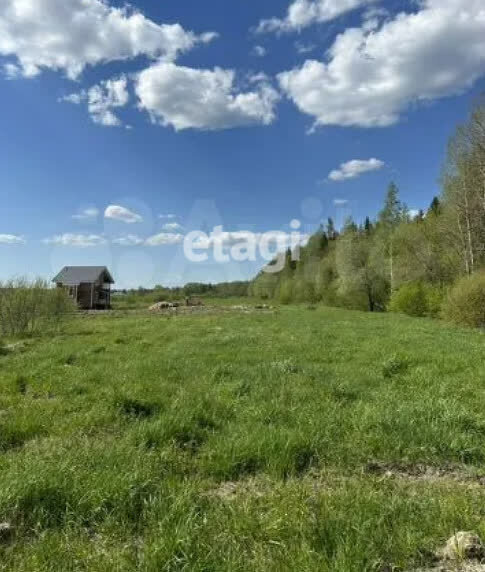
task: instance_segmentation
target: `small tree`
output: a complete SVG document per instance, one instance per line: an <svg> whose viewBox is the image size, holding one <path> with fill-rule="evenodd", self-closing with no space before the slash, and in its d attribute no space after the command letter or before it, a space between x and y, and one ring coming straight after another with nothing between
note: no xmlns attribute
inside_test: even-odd
<svg viewBox="0 0 485 572"><path fill-rule="evenodd" d="M354 224L349 222L341 235L337 245L337 266L339 277L339 289L342 295L349 297L365 298L368 310L372 312L384 308L386 297L386 286L379 269L380 259L375 256L373 237L369 236L364 232L358 231Z"/></svg>

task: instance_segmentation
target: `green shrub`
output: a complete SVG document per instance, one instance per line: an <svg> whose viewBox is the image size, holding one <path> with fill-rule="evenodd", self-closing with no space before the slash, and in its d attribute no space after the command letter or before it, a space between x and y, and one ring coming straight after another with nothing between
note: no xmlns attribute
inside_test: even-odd
<svg viewBox="0 0 485 572"><path fill-rule="evenodd" d="M76 307L74 303L63 289L51 289L46 281L38 280L31 282L21 278L0 284L0 334L9 335L26 334L58 329L65 317L74 311Z"/></svg>
<svg viewBox="0 0 485 572"><path fill-rule="evenodd" d="M293 295L292 286L291 282L288 281L283 283L280 289L279 296L279 302L284 305L286 305L290 304L293 300Z"/></svg>
<svg viewBox="0 0 485 572"><path fill-rule="evenodd" d="M442 314L443 318L456 324L474 327L485 327L485 270L471 276L460 279L449 292L442 306Z"/></svg>
<svg viewBox="0 0 485 572"><path fill-rule="evenodd" d="M443 302L444 296L444 291L442 288L434 287L428 284L426 288L427 296L428 315L432 317L438 317L441 312L441 307Z"/></svg>
<svg viewBox="0 0 485 572"><path fill-rule="evenodd" d="M392 312L403 313L408 315L417 317L432 316L437 316L440 311L443 295L441 289L421 282L415 282L402 285L397 291L392 294L388 309Z"/></svg>

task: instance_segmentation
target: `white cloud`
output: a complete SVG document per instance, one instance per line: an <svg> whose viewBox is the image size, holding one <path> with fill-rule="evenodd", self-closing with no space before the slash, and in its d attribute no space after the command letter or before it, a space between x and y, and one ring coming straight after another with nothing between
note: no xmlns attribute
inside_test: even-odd
<svg viewBox="0 0 485 572"><path fill-rule="evenodd" d="M121 221L130 224L142 222L143 218L138 214L130 210L125 207L117 205L111 205L106 208L104 215L105 218L110 219Z"/></svg>
<svg viewBox="0 0 485 572"><path fill-rule="evenodd" d="M247 76L247 81L254 84L266 83L267 85L270 81L270 77L264 72L259 72L255 73L249 73Z"/></svg>
<svg viewBox="0 0 485 572"><path fill-rule="evenodd" d="M25 244L26 242L25 238L23 236L8 234L0 234L0 244L14 245L19 244Z"/></svg>
<svg viewBox="0 0 485 572"><path fill-rule="evenodd" d="M263 82L251 91L244 93L238 93L235 87L235 71L217 68L213 70L188 68L169 63L160 62L149 67L139 74L136 86L136 91L140 101L139 107L148 111L153 121L166 126L171 125L177 131L191 128L205 130L227 129L232 127L256 124L269 125L275 118L274 106L280 97L269 84Z"/></svg>
<svg viewBox="0 0 485 572"><path fill-rule="evenodd" d="M10 80L16 79L22 75L22 71L20 67L13 63L10 63L10 62L3 65L3 71L6 78Z"/></svg>
<svg viewBox="0 0 485 572"><path fill-rule="evenodd" d="M367 172L383 169L385 164L384 162L375 158L372 158L368 160L352 160L341 164L339 168L330 172L328 178L333 181L343 181L349 179L354 179Z"/></svg>
<svg viewBox="0 0 485 572"><path fill-rule="evenodd" d="M413 219L414 219L419 216L421 211L418 209L410 209L408 213L410 218Z"/></svg>
<svg viewBox="0 0 485 572"><path fill-rule="evenodd" d="M333 204L338 207L346 206L347 205L349 201L346 199L337 199L337 198L333 200Z"/></svg>
<svg viewBox="0 0 485 572"><path fill-rule="evenodd" d="M383 127L397 122L401 113L413 102L434 99L459 93L473 84L485 71L485 8L482 0L422 0L416 13L400 13L377 29L349 28L338 36L328 52L327 62L309 60L301 67L278 75L280 86L301 111L315 118L315 125L331 125L373 127Z"/></svg>
<svg viewBox="0 0 485 572"><path fill-rule="evenodd" d="M299 31L313 24L327 22L333 20L343 14L375 1L377 0L294 0L289 7L285 19L276 18L272 18L261 21L256 29L257 33L275 32L279 33L286 32Z"/></svg>
<svg viewBox="0 0 485 572"><path fill-rule="evenodd" d="M173 223L168 223L164 224L162 228L163 228L164 231L174 232L181 231L183 230L183 226L180 224L176 222L171 222Z"/></svg>
<svg viewBox="0 0 485 572"><path fill-rule="evenodd" d="M146 245L151 246L159 246L180 244L184 239L184 235L179 233L167 233L163 232L165 233L160 233L149 238L145 242Z"/></svg>
<svg viewBox="0 0 485 572"><path fill-rule="evenodd" d="M129 100L129 94L127 88L127 78L124 76L116 79L111 79L103 82L99 85L93 86L88 92L88 110L94 122L106 126L120 126L122 123L114 114L111 109L125 106Z"/></svg>
<svg viewBox="0 0 485 572"><path fill-rule="evenodd" d="M311 52L315 50L317 45L313 44L306 44L302 42L297 41L296 43L295 41L295 48L299 54L306 54Z"/></svg>
<svg viewBox="0 0 485 572"><path fill-rule="evenodd" d="M121 126L123 125L119 118L113 113L112 109L125 106L129 100L129 95L127 87L128 83L127 77L123 75L120 77L107 80L86 90L63 97L62 100L74 104L80 104L87 101L88 110L94 122L104 126Z"/></svg>
<svg viewBox="0 0 485 572"><path fill-rule="evenodd" d="M378 28L381 21L389 16L389 13L387 9L376 5L368 6L363 15L363 19L362 28L366 31L372 31Z"/></svg>
<svg viewBox="0 0 485 572"><path fill-rule="evenodd" d="M177 217L177 215L173 214L161 214L159 215L158 215L160 219L173 219Z"/></svg>
<svg viewBox="0 0 485 572"><path fill-rule="evenodd" d="M24 76L31 77L40 73L43 69L62 70L72 79L76 79L87 65L94 65L111 61L130 59L141 55L173 61L179 53L188 51L199 42L207 43L216 36L212 32L198 36L192 32L184 30L179 24L157 24L130 7L117 8L109 6L105 0L3 0L0 4L0 55L16 58Z"/></svg>
<svg viewBox="0 0 485 572"><path fill-rule="evenodd" d="M79 105L84 102L87 98L87 92L83 90L84 91L69 94L60 98L59 101L64 102L73 103L71 104Z"/></svg>
<svg viewBox="0 0 485 572"><path fill-rule="evenodd" d="M106 244L106 239L101 236L93 234L77 234L65 233L67 234L58 235L42 240L45 244L61 246L69 246L83 248L93 247Z"/></svg>
<svg viewBox="0 0 485 572"><path fill-rule="evenodd" d="M260 45L255 45L257 46L254 46L251 53L253 56L260 57L264 57L267 53L267 52L266 48Z"/></svg>
<svg viewBox="0 0 485 572"><path fill-rule="evenodd" d="M141 245L145 242L143 238L133 234L130 234L125 236L116 238L112 240L113 244L121 246L136 246Z"/></svg>
<svg viewBox="0 0 485 572"><path fill-rule="evenodd" d="M72 215L73 220L84 221L94 221L99 215L99 211L97 208L93 207L91 208L87 208L83 210L79 213Z"/></svg>

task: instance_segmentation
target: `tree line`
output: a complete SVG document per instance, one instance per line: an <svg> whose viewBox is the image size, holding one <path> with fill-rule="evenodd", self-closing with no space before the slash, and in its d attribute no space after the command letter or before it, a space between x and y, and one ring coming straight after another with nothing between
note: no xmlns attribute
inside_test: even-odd
<svg viewBox="0 0 485 572"><path fill-rule="evenodd" d="M249 288L249 295L276 300L281 303L302 302L314 303L320 301L328 304L372 311L395 310L417 315L434 315L440 312L451 287L464 277L482 276L485 260L485 105L482 101L473 110L468 121L457 129L449 143L447 155L441 178L442 194L432 199L428 209L412 216L406 204L401 201L398 188L394 183L390 183L382 208L375 219L368 217L359 223L349 218L341 229L337 230L332 219L328 219L301 249L299 260L293 260L292 251L286 251L284 269L278 273L260 272Z"/></svg>
<svg viewBox="0 0 485 572"><path fill-rule="evenodd" d="M163 301L179 301L192 297L217 298L244 297L248 295L249 281L235 281L215 284L194 282L186 284L180 287L166 287L162 285L155 285L154 288L147 288L141 287L134 289L114 290L113 292L115 307L120 308L131 308L141 307Z"/></svg>

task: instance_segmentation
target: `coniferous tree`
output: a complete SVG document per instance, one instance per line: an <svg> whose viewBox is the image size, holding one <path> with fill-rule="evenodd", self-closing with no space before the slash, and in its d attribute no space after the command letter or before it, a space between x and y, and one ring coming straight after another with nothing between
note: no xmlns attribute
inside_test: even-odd
<svg viewBox="0 0 485 572"><path fill-rule="evenodd" d="M428 210L428 215L433 215L437 216L442 213L441 212L441 203L439 198L435 196L432 201Z"/></svg>
<svg viewBox="0 0 485 572"><path fill-rule="evenodd" d="M406 219L406 208L399 198L399 190L393 181L388 188L383 208L378 215L378 227L377 248L381 250L384 262L383 274L388 276L390 292L394 291L395 283L395 232L400 223Z"/></svg>
<svg viewBox="0 0 485 572"><path fill-rule="evenodd" d="M440 197L434 197L426 213L421 210L412 220L406 205L401 201L397 187L393 182L388 188L383 207L374 221L368 217L358 224L351 220L347 221L339 233L332 219L328 219L325 230L321 226L301 251L301 260L297 263L286 252L284 270L275 274L260 273L250 287L250 293L266 292L269 297L300 301L322 300L326 304L366 307L370 310L385 308L391 295L404 285L426 285L425 289L416 286L415 291L442 291L464 274L470 274L485 268L485 102L472 112L470 120L458 129L451 141L442 179L443 191Z"/></svg>

